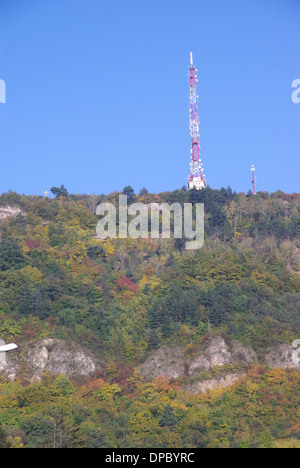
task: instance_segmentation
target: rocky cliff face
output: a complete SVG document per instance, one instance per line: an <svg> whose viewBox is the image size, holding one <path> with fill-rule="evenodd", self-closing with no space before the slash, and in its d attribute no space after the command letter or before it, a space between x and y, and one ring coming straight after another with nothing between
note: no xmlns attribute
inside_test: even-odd
<svg viewBox="0 0 300 468"><path fill-rule="evenodd" d="M261 361L250 346L244 345L237 341L226 342L223 338L217 337L210 340L196 355L188 356L184 347L180 346L163 346L151 354L137 369L146 380L151 380L161 375L170 379L180 379L185 389L192 393L202 393L212 389L220 388L232 385L244 375L248 366L253 363L258 362L271 368L280 367L300 368L300 363L293 362L292 355L294 351L292 347L285 344L269 349ZM91 355L74 344L68 344L62 340L49 338L40 341L26 351L19 348L18 352L6 353L5 362L0 362L0 370L7 378L12 380L25 371L31 380L39 379L45 371L55 374L64 374L68 377L80 376L91 377L95 371L104 369L105 365Z"/></svg>
<svg viewBox="0 0 300 468"><path fill-rule="evenodd" d="M51 339L46 339L36 344L37 345L27 353L26 360L27 364L32 367L34 373L33 378L39 377L45 370L55 374L64 374L69 377L78 375L83 376L90 376L96 369L96 363L94 359L77 347L69 348L64 341Z"/></svg>
<svg viewBox="0 0 300 468"><path fill-rule="evenodd" d="M20 214L23 216L27 215L18 207L9 205L5 205L7 206L1 206L0 209L0 220L4 219L8 217L15 217L19 215Z"/></svg>
<svg viewBox="0 0 300 468"><path fill-rule="evenodd" d="M95 370L101 368L100 363L94 358L75 345L69 346L62 340L48 338L37 343L27 351L23 352L21 357L18 357L17 353L6 353L6 362L0 363L0 371L8 378L12 380L26 369L27 372L32 380L39 379L45 370L54 374L64 374L68 377L79 376L89 377Z"/></svg>
<svg viewBox="0 0 300 468"><path fill-rule="evenodd" d="M227 344L222 337L218 337L211 340L196 356L190 357L186 356L184 348L179 346L174 347L170 346L164 346L155 351L145 362L137 368L146 379L151 380L159 375L163 375L169 379L176 379L184 377L184 385L187 391L194 393L198 393L205 392L211 389L224 387L232 385L243 376L247 367L252 363L258 362L271 368L280 367L300 368L300 364L295 364L292 359L293 347L286 345L281 345L268 350L261 362L254 350L249 346L234 340Z"/></svg>
<svg viewBox="0 0 300 468"><path fill-rule="evenodd" d="M240 342L233 340L230 344L230 346L226 343L223 338L219 337L218 338L212 339L204 351L194 358L188 363L188 374L191 375L211 369L216 366L220 367L229 364L243 366L256 362L259 359L253 349L249 346L242 345Z"/></svg>

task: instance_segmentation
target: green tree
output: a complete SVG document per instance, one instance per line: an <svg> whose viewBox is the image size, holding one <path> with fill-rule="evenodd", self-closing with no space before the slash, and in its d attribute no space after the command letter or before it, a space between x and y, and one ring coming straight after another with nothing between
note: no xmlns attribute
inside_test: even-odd
<svg viewBox="0 0 300 468"><path fill-rule="evenodd" d="M144 188L141 188L139 192L139 196L145 195L149 193L148 192L147 188L143 187Z"/></svg>
<svg viewBox="0 0 300 468"><path fill-rule="evenodd" d="M69 194L67 190L64 186L63 184L59 187L52 187L50 190L56 198L59 198L60 196L68 198Z"/></svg>
<svg viewBox="0 0 300 468"><path fill-rule="evenodd" d="M165 406L162 416L161 420L159 421L159 425L160 427L164 427L166 426L172 430L177 423L178 425L178 421L174 413L173 409L169 402L169 404Z"/></svg>
<svg viewBox="0 0 300 468"><path fill-rule="evenodd" d="M133 201L135 197L134 190L131 186L127 186L123 188L122 193L125 195L127 195L127 199L128 203L134 202Z"/></svg>

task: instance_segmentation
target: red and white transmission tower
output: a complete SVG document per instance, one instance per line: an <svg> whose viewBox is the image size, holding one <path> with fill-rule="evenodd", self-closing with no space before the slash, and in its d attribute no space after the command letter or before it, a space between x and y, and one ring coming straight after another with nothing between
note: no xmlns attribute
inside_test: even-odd
<svg viewBox="0 0 300 468"><path fill-rule="evenodd" d="M255 183L256 179L255 174L255 168L253 164L252 164L251 168L252 174L252 186L253 194L254 196L256 192L255 191Z"/></svg>
<svg viewBox="0 0 300 468"><path fill-rule="evenodd" d="M196 88L197 77L196 73L197 69L196 70L193 64L193 57L191 51L190 56L189 76L190 96L190 124L191 146L191 153L190 172L188 180L189 189L194 188L198 190L205 188L206 184L205 176L203 172L203 165L200 158L200 146L199 142L200 138L199 129L199 121L197 109L197 97L198 99Z"/></svg>

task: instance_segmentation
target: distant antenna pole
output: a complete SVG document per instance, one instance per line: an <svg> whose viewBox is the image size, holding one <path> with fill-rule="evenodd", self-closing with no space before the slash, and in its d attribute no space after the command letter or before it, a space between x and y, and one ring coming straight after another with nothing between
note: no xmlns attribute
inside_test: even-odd
<svg viewBox="0 0 300 468"><path fill-rule="evenodd" d="M200 138L199 129L199 121L197 109L197 93L196 89L197 75L196 76L197 69L195 69L193 62L193 56L191 51L190 53L189 79L190 95L190 125L191 147L191 153L190 172L188 180L189 189L195 188L198 190L204 188L206 184L205 176L203 172L203 165L200 158L200 146L199 142Z"/></svg>
<svg viewBox="0 0 300 468"><path fill-rule="evenodd" d="M255 168L253 164L252 164L251 168L252 174L252 186L253 194L254 196L256 192L255 191L255 179L256 181L255 172Z"/></svg>

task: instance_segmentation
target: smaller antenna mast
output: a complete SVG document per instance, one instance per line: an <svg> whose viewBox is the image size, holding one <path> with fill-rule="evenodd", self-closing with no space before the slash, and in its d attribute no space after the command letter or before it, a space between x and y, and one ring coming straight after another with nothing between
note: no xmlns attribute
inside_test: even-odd
<svg viewBox="0 0 300 468"><path fill-rule="evenodd" d="M255 191L255 183L256 179L255 174L255 168L253 164L252 164L251 168L252 174L252 188L253 194L254 196L256 192Z"/></svg>

